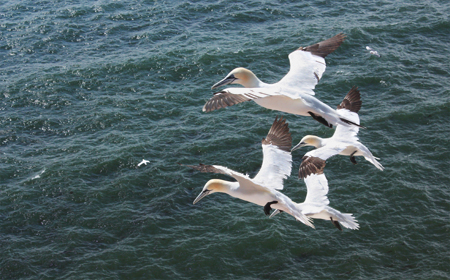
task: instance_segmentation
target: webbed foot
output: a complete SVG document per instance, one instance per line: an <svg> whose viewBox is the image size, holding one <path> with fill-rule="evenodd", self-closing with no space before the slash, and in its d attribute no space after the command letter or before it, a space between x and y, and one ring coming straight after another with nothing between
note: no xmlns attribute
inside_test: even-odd
<svg viewBox="0 0 450 280"><path fill-rule="evenodd" d="M354 164L356 165L357 164L356 159L354 155L357 151L354 151L350 156L350 161Z"/></svg>
<svg viewBox="0 0 450 280"><path fill-rule="evenodd" d="M268 202L264 207L264 211L265 215L270 215L270 212L272 209L270 205L273 204L275 204L279 202L277 201L271 201L273 202Z"/></svg>
<svg viewBox="0 0 450 280"><path fill-rule="evenodd" d="M330 217L330 219L333 224L338 230L342 231L342 229L338 221L334 221L332 217Z"/></svg>

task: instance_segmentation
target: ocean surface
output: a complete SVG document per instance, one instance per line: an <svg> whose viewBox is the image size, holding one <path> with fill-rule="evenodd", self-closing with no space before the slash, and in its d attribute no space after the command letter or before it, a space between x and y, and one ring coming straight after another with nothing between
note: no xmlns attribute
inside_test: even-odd
<svg viewBox="0 0 450 280"><path fill-rule="evenodd" d="M0 279L450 279L450 55L450 3L446 1L229 1L21 1L0 1ZM334 131L309 118L268 110L251 101L208 113L202 112L203 104L215 93L209 88L237 66L249 68L264 82L277 82L289 69L288 53L302 46L307 46L341 33L348 35L346 41L326 59L327 69L315 90L317 98L333 107L339 104L352 86L358 86L362 94L361 124L367 127L358 136L386 168L381 172L361 157L354 166L347 157L338 156L328 159L325 171L330 186L329 205L343 212L354 213L361 229L338 231L329 221L315 220L315 231L284 213L269 220L261 207L221 194L214 194L193 205L193 201L210 178L228 178L223 175L199 172L178 164L213 164L222 165L253 176L258 172L262 161L261 143L276 116L284 116L288 121L294 144L307 134L329 137ZM283 193L301 203L306 195L305 183L296 176L301 158L310 148L295 150L292 176L286 180ZM365 46L373 47L382 57L371 55ZM144 159L150 162L146 165L137 166Z"/></svg>

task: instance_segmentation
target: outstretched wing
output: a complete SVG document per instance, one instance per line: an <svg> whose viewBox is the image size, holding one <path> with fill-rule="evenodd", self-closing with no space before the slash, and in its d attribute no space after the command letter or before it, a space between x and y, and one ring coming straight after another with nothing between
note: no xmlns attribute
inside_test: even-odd
<svg viewBox="0 0 450 280"><path fill-rule="evenodd" d="M292 140L288 125L285 119L277 117L268 133L267 137L262 140L263 158L262 166L260 170L253 180L254 182L265 186L271 188L279 190L283 190L283 179L285 179L291 174L292 166L292 157L290 151L292 144Z"/></svg>
<svg viewBox="0 0 450 280"><path fill-rule="evenodd" d="M329 201L327 195L329 190L327 178L326 178L324 173L319 174L312 174L308 176L304 179L307 189L307 193L304 204L308 204L324 206L329 205Z"/></svg>
<svg viewBox="0 0 450 280"><path fill-rule="evenodd" d="M359 131L359 127L354 125L348 126L337 124L336 127L335 131L332 137L332 139L338 139L342 141L357 141L358 139L357 135ZM344 109L337 110L337 111L341 117L342 116L346 119L358 124L360 123L358 114L351 112L348 111Z"/></svg>
<svg viewBox="0 0 450 280"><path fill-rule="evenodd" d="M248 101L273 95L279 95L279 91L273 88L228 88L216 93L215 93L211 99L207 101L202 110L205 112L208 112L219 109L234 105L240 103Z"/></svg>
<svg viewBox="0 0 450 280"><path fill-rule="evenodd" d="M345 35L341 33L333 37L307 47L301 47L295 51L289 54L290 65L290 69L286 76L281 79L277 84L284 87L296 88L311 95L315 94L313 90L321 78L326 68L325 57L339 47L345 39Z"/></svg>
<svg viewBox="0 0 450 280"><path fill-rule="evenodd" d="M227 175L236 179L236 180L243 179L248 179L249 177L239 172L234 171L226 167L218 165L209 165L201 164L197 165L184 165L186 166L194 169L204 173L217 173Z"/></svg>
<svg viewBox="0 0 450 280"><path fill-rule="evenodd" d="M350 121L359 125L360 121L358 113L362 105L360 93L357 87L353 87L348 93L345 97L343 101L337 107L337 111L339 115ZM355 126L349 126L337 125L335 132L333 136L334 139L348 140L350 138L355 138L352 140L358 140L357 135L359 131L359 127Z"/></svg>

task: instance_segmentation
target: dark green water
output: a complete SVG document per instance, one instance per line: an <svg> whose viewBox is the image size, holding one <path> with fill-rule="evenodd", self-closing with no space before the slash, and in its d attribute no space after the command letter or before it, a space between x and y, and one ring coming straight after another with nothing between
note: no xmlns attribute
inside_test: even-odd
<svg viewBox="0 0 450 280"><path fill-rule="evenodd" d="M450 61L448 53L450 42L450 4L446 1L260 1L226 1L10 1L0 3L0 279L450 279L450 140ZM295 144L307 133L327 137L334 132L308 118L267 110L250 102L206 114L200 109L213 93L209 88L235 67L242 66L251 69L265 82L277 82L288 70L288 54L293 50L328 38L340 32L347 33L347 39L337 51L327 57L328 67L316 89L316 96L329 105L336 106L352 86L358 85L362 94L361 123L369 129L359 131L359 136L386 168L382 173L362 158L355 167L344 157L331 157L325 170L329 181L331 207L354 214L361 226L360 230L338 232L329 221L316 220L316 231L298 223L289 214L267 219L260 207L220 194L209 196L196 205L191 204L207 180L224 176L194 172L177 164L218 164L253 175L258 171L262 158L260 141L266 134L277 114L288 119ZM296 176L301 157L309 148L294 152L293 174L285 183L284 193L299 202L304 200L307 188ZM370 46L381 54L381 58L370 55L364 46ZM136 167L143 158L150 161L149 165Z"/></svg>

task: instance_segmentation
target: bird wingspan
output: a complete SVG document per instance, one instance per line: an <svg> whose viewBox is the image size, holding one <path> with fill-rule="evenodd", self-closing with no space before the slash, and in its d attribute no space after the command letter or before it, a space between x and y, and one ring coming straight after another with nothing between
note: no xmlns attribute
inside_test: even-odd
<svg viewBox="0 0 450 280"><path fill-rule="evenodd" d="M207 101L203 108L203 112L208 112L230 106L247 101L248 101L273 95L279 95L279 90L272 88L228 88L216 93L211 99Z"/></svg>
<svg viewBox="0 0 450 280"><path fill-rule="evenodd" d="M325 206L329 204L329 201L327 195L329 190L328 186L328 182L326 177L324 173L320 174L312 174L303 179L307 188L307 194L304 203L314 205L321 206Z"/></svg>

